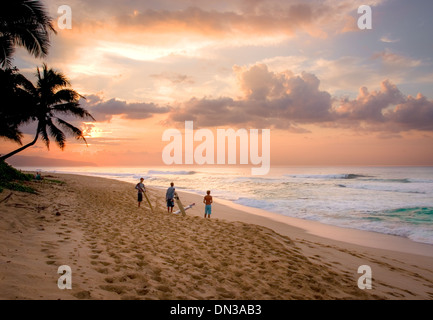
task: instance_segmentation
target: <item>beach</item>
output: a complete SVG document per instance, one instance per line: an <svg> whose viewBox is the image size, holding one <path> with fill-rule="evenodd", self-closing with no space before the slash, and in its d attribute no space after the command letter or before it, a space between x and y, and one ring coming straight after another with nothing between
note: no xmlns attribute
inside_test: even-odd
<svg viewBox="0 0 433 320"><path fill-rule="evenodd" d="M165 207L165 191L148 186L148 195L155 210L151 211L145 200L138 209L134 184L97 177L53 173L46 176L43 182L28 182L38 193L29 194L5 190L0 194L0 299L193 299L300 300L335 299L433 299L433 245L417 243L405 238L358 230L340 228L277 215L264 211L234 205L215 198L211 219L203 219L204 208L201 195L179 192L183 204L197 203L185 216L168 214ZM358 287L358 267L366 265L372 269L372 290L363 290ZM72 273L72 290L58 288L58 268L65 265L70 266Z"/></svg>

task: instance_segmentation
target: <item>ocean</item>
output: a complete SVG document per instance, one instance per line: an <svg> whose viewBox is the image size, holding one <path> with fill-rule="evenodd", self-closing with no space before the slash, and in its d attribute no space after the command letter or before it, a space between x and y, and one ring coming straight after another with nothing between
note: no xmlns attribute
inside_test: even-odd
<svg viewBox="0 0 433 320"><path fill-rule="evenodd" d="M103 177L135 183L143 176L145 185L166 189L172 181L178 190L204 195L207 190L211 190L214 197L224 199L248 207L258 208L282 215L320 222L326 224L406 237L416 242L433 244L433 167L272 167L269 176L252 176L250 168L228 167L167 167L139 168L76 167L74 168L19 168L33 171L39 169L43 172L69 173ZM136 191L131 186L131 193Z"/></svg>

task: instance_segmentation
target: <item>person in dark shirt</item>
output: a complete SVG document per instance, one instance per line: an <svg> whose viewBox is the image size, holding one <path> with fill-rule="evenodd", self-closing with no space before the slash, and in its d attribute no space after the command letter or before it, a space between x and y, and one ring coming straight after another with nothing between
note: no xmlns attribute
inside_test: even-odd
<svg viewBox="0 0 433 320"><path fill-rule="evenodd" d="M144 178L141 178L139 184L138 182L135 188L138 192L138 207L140 207L141 203L143 200L143 193L146 192L145 185L143 184Z"/></svg>
<svg viewBox="0 0 433 320"><path fill-rule="evenodd" d="M174 203L174 199L175 193L174 183L172 182L167 190L166 194L167 210L169 214L170 211L173 212Z"/></svg>

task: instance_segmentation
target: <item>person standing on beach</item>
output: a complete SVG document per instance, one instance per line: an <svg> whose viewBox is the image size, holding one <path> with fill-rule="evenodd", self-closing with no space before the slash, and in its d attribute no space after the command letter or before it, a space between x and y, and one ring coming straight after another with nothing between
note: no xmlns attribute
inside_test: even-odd
<svg viewBox="0 0 433 320"><path fill-rule="evenodd" d="M168 214L170 211L173 212L174 202L175 191L174 184L175 183L171 182L170 186L167 190L166 195L167 208Z"/></svg>
<svg viewBox="0 0 433 320"><path fill-rule="evenodd" d="M43 180L43 179L40 172L38 171L35 176L35 180L39 181Z"/></svg>
<svg viewBox="0 0 433 320"><path fill-rule="evenodd" d="M207 215L208 218L210 218L212 207L213 199L212 201L212 196L210 196L211 191L209 189L207 192L207 195L204 197L203 202L205 205L205 212L204 217L205 219Z"/></svg>
<svg viewBox="0 0 433 320"><path fill-rule="evenodd" d="M139 183L135 186L135 188L138 192L138 207L140 207L141 203L143 200L143 193L146 192L145 185L143 184L144 178L141 178Z"/></svg>

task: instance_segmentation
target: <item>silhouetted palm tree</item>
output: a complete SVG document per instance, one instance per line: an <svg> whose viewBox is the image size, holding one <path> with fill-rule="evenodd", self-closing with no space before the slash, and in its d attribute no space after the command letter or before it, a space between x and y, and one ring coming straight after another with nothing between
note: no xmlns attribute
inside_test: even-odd
<svg viewBox="0 0 433 320"><path fill-rule="evenodd" d="M43 57L48 54L49 42L49 35L50 31L56 33L52 24L51 19L47 14L44 7L40 1L34 0L5 0L0 6L0 67L10 67L12 56L17 45L25 48L28 52L36 57Z"/></svg>
<svg viewBox="0 0 433 320"><path fill-rule="evenodd" d="M50 143L50 136L54 139L58 146L63 150L65 146L66 136L62 129L71 134L77 139L82 139L86 142L83 132L78 128L59 117L61 115L74 116L83 119L87 118L95 120L88 111L78 105L80 97L84 98L75 91L67 88L70 84L65 75L52 69L49 69L45 63L41 70L37 67L37 85L35 86L29 81L24 83L23 87L30 98L31 108L27 109L27 114L21 115L21 119L25 122L32 121L37 121L38 125L34 140L28 144L4 156L0 157L0 161L4 160L35 144L40 136L48 148Z"/></svg>

